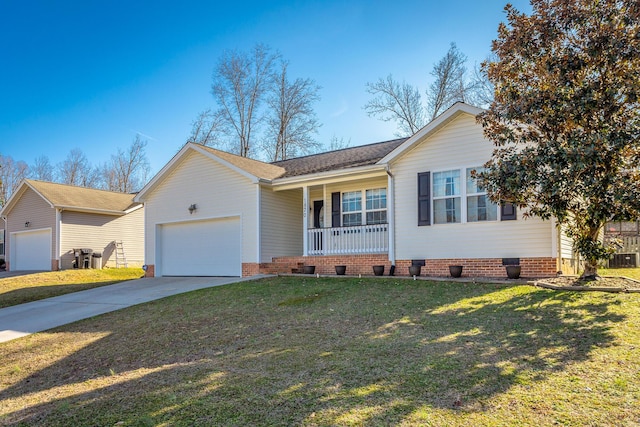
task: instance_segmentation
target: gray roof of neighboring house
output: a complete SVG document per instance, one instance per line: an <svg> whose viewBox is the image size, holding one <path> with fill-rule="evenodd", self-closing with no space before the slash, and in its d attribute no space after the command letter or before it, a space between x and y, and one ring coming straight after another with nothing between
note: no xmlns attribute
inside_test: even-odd
<svg viewBox="0 0 640 427"><path fill-rule="evenodd" d="M392 140L365 145L353 147L295 158L274 162L270 164L286 169L286 172L277 178L284 178L329 171L369 165L373 165L392 151L409 138L401 138Z"/></svg>

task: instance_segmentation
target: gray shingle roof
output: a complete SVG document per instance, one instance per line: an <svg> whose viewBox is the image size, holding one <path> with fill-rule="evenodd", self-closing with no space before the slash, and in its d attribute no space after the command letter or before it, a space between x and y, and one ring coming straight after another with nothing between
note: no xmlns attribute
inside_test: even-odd
<svg viewBox="0 0 640 427"><path fill-rule="evenodd" d="M284 160L270 163L283 168L287 171L280 178L292 177L316 173L362 166L373 165L409 138L401 138L393 140L353 147L322 153Z"/></svg>

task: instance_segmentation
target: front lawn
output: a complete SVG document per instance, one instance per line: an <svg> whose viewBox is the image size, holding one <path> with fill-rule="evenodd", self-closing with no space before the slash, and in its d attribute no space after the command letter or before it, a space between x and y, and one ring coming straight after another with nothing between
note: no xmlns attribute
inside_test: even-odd
<svg viewBox="0 0 640 427"><path fill-rule="evenodd" d="M119 269L106 268L102 269L73 269L58 271L28 274L14 277L0 278L0 308L16 305L42 299L116 283L123 281L140 278L144 273L141 268L125 268Z"/></svg>
<svg viewBox="0 0 640 427"><path fill-rule="evenodd" d="M377 279L288 277L240 283L179 295L0 344L0 424L59 426L293 426L389 426L549 426L632 426L640 423L640 305L638 294L557 292L526 286L418 281L391 278Z"/></svg>

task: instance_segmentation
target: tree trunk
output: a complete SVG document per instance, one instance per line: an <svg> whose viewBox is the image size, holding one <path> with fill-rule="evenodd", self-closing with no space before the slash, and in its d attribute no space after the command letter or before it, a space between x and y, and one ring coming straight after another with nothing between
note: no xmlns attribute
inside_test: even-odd
<svg viewBox="0 0 640 427"><path fill-rule="evenodd" d="M583 280L587 281L594 280L598 277L597 274L597 260L585 260L584 266L584 270L580 278Z"/></svg>

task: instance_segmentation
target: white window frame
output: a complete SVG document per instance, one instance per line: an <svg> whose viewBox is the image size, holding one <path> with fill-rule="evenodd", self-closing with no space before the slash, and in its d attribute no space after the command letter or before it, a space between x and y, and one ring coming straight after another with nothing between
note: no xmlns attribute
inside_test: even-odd
<svg viewBox="0 0 640 427"><path fill-rule="evenodd" d="M463 203L463 193L464 191L462 183L462 176L460 168L450 168L444 170L432 172L431 194L432 202L431 200L432 208L432 224L436 225L445 224L455 224L464 222L464 211L465 211ZM444 200L446 204L446 200L454 200L459 199L460 209L460 216L459 221L448 222L436 222L436 201ZM445 184L445 195L441 196L436 196L436 175L447 173L449 172L458 172L458 184L459 192L456 194L446 194L446 186L449 184ZM446 205L445 207L445 214L446 212Z"/></svg>
<svg viewBox="0 0 640 427"><path fill-rule="evenodd" d="M499 212L498 206L490 201L487 194L486 190L482 191L478 191L480 189L476 182L474 185L476 188L476 192L469 191L469 179L468 175L471 170L481 171L485 169L485 168L481 166L477 166L475 167L468 167L464 168L465 174L465 190L466 194L465 199L465 210L466 222L474 223L479 222L490 222L497 221ZM487 215L487 218L489 218L489 213L488 209L493 206L495 210L495 219L488 219L482 220L470 221L468 217L469 207L469 197L477 197L479 196L487 196L486 198L487 206L485 207Z"/></svg>
<svg viewBox="0 0 640 427"><path fill-rule="evenodd" d="M431 186L430 190L431 198L431 224L437 226L442 226L460 224L477 224L498 222L501 221L501 217L500 206L493 204L496 208L496 219L477 221L468 221L468 217L467 213L468 207L468 197L486 195L487 191L471 193L467 191L467 170L482 169L483 166L475 165L470 166L450 167L431 171ZM453 199L454 198L459 199L460 205L460 221L456 222L435 222L436 217L435 200ZM460 180L459 186L460 188L459 194L454 195L436 196L435 187L436 180L435 176L440 173L458 171Z"/></svg>
<svg viewBox="0 0 640 427"><path fill-rule="evenodd" d="M358 190L341 191L340 203L341 213L340 211L341 226L343 227L367 225L367 213L374 212L386 212L386 222L382 223L376 223L371 225L380 224L388 224L388 189L385 187L377 187L375 188L366 188ZM367 191L375 191L378 190L384 190L385 208L379 208L367 209ZM360 210L354 211L344 211L344 198L345 194L351 194L354 193L360 193ZM344 216L349 214L360 214L360 224L355 224L345 225Z"/></svg>
<svg viewBox="0 0 640 427"><path fill-rule="evenodd" d="M343 227L361 225L362 225L363 220L362 218L363 208L364 210L362 201L363 199L362 190L357 190L353 191L349 191L341 192L341 201L340 199L341 207L341 224ZM359 198L360 210L349 210L345 211L345 195L350 195L352 194L354 195L359 194ZM345 225L345 215L360 215L360 224L349 224Z"/></svg>

